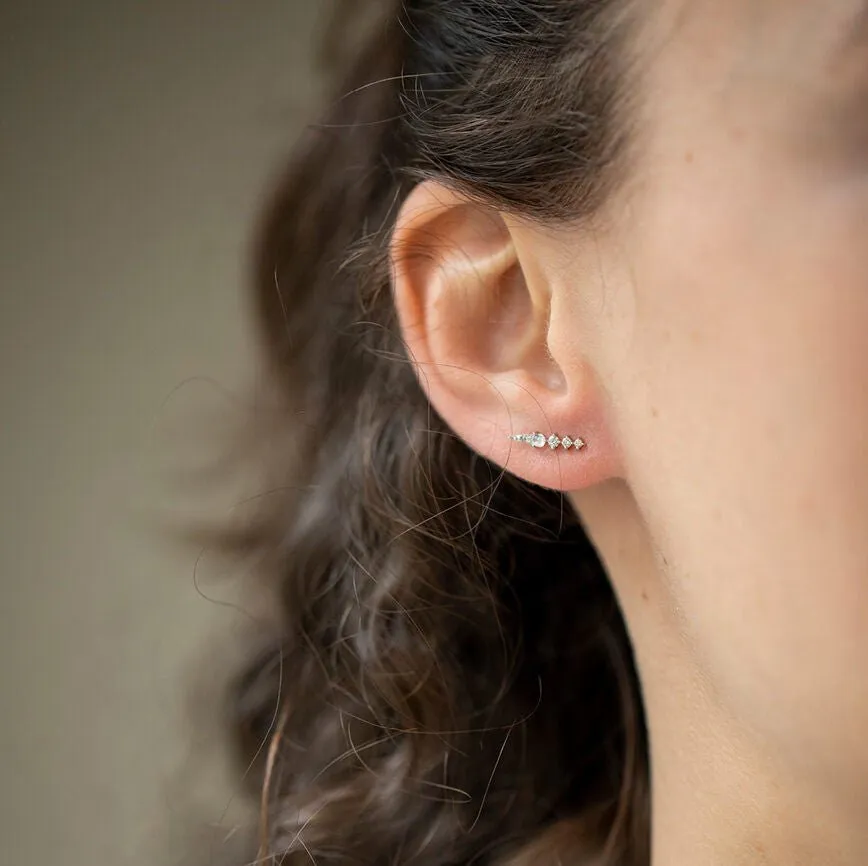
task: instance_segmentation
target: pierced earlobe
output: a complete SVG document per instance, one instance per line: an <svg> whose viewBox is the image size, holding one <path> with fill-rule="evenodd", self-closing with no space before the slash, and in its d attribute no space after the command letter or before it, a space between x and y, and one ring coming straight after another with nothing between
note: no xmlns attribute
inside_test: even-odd
<svg viewBox="0 0 868 866"><path fill-rule="evenodd" d="M582 438L578 437L571 438L570 436L559 437L554 433L547 437L541 432L529 433L511 434L508 438L515 441L525 442L535 448L542 448L548 445L551 450L555 450L560 446L567 450L573 449L580 450L585 447L586 443Z"/></svg>

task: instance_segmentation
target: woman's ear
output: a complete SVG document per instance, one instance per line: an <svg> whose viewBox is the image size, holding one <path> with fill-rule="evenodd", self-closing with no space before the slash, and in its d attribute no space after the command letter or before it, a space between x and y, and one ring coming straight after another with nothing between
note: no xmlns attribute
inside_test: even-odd
<svg viewBox="0 0 868 866"><path fill-rule="evenodd" d="M391 242L392 285L403 338L421 384L432 405L450 428L477 452L526 480L552 489L579 490L613 475L613 456L590 369L572 351L563 364L551 353L548 338L553 297L528 227L435 181L424 181L413 190L401 208ZM509 438L511 434L537 433L585 443L578 446L539 447Z"/></svg>

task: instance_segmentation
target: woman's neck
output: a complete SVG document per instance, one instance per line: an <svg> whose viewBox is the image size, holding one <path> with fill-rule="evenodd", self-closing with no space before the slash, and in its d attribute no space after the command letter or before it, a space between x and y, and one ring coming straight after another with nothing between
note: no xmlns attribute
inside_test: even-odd
<svg viewBox="0 0 868 866"><path fill-rule="evenodd" d="M864 866L868 861L868 803L834 790L834 779L827 786L774 758L774 744L764 743L738 720L737 713L703 670L702 659L691 639L689 624L680 609L674 582L661 555L657 554L639 508L626 483L613 480L569 496L606 567L627 622L642 685L648 730L652 776L652 866L819 866Z"/></svg>

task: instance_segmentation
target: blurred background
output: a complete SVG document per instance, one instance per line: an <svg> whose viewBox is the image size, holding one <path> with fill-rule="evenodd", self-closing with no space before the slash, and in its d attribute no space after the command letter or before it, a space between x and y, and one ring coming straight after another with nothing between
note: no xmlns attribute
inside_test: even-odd
<svg viewBox="0 0 868 866"><path fill-rule="evenodd" d="M208 664L219 680L219 660L245 616L232 606L232 581L206 568L194 586L195 552L167 540L164 526L231 509L232 491L192 503L174 491L185 462L211 447L203 415L216 416L247 398L258 375L245 289L248 245L256 214L275 172L318 97L312 54L325 0L150 0L34 0L15 4L0 3L0 426L2 629L0 640L0 864L77 866L213 862L208 851L227 850L242 814L231 792L238 773L220 764L220 739L195 708L197 683Z"/></svg>

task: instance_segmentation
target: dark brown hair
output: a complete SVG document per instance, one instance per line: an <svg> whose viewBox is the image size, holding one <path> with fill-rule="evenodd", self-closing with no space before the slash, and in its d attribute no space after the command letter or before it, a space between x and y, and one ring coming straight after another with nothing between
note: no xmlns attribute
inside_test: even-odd
<svg viewBox="0 0 868 866"><path fill-rule="evenodd" d="M616 181L625 150L627 12L624 0L406 0L360 21L358 0L340 3L326 47L341 70L334 103L300 143L260 225L256 258L257 315L279 402L278 446L258 515L231 535L230 542L253 556L274 598L274 631L234 689L238 744L262 803L260 862L330 866L444 866L448 864L648 864L649 824L647 749L640 695L625 627L607 577L577 518L561 494L521 482L472 451L450 431L427 403L402 344L390 293L387 247L396 209L418 179L432 176L498 208L548 222L592 216ZM351 34L365 26L371 35L360 48Z"/></svg>

